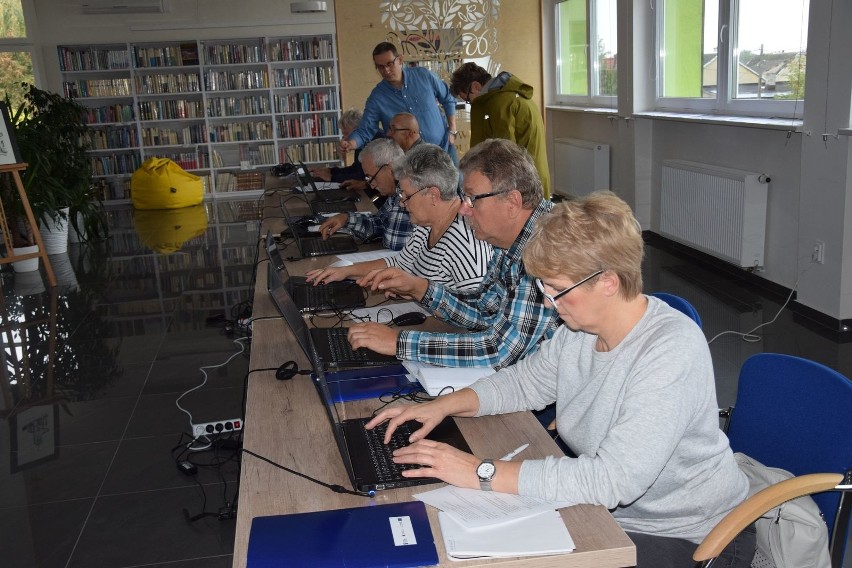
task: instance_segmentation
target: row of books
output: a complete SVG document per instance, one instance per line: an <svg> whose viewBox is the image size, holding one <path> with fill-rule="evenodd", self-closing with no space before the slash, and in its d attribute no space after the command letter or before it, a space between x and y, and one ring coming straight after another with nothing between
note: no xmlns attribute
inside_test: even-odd
<svg viewBox="0 0 852 568"><path fill-rule="evenodd" d="M295 138L299 138L325 136L334 136L339 135L339 131L337 123L336 117L329 115L313 115L304 117L285 119L279 119L278 124L278 132L280 137Z"/></svg>
<svg viewBox="0 0 852 568"><path fill-rule="evenodd" d="M226 44L205 44L203 52L205 64L234 64L257 63L267 62L266 47L262 39L258 39L256 43L251 45L245 44L230 43Z"/></svg>
<svg viewBox="0 0 852 568"><path fill-rule="evenodd" d="M317 67L306 67L279 69L273 70L273 85L278 88L289 87L318 86L325 85L334 85L336 81L333 67L327 66L319 66Z"/></svg>
<svg viewBox="0 0 852 568"><path fill-rule="evenodd" d="M198 52L198 45L194 42L188 42L176 46L148 47L134 46L134 60L136 68L198 65L199 61Z"/></svg>
<svg viewBox="0 0 852 568"><path fill-rule="evenodd" d="M93 193L95 197L103 201L117 200L122 199L129 199L130 195L130 178L123 179L115 178L97 178L93 184Z"/></svg>
<svg viewBox="0 0 852 568"><path fill-rule="evenodd" d="M117 175L132 174L141 164L141 160L137 153L127 153L125 154L117 154L106 156L90 156L90 162L94 175Z"/></svg>
<svg viewBox="0 0 852 568"><path fill-rule="evenodd" d="M256 146L248 146L240 145L238 152L240 164L247 163L254 166L275 164L275 149L273 144L259 144Z"/></svg>
<svg viewBox="0 0 852 568"><path fill-rule="evenodd" d="M209 138L210 142L235 142L255 140L270 140L274 138L274 134L272 125L270 121L252 121L250 122L236 122L225 124L218 124L210 129L209 134Z"/></svg>
<svg viewBox="0 0 852 568"><path fill-rule="evenodd" d="M138 147L138 138L136 128L131 126L116 127L108 127L101 129L90 129L88 134L89 142L92 148L101 150L110 149L118 149L134 147Z"/></svg>
<svg viewBox="0 0 852 568"><path fill-rule="evenodd" d="M268 97L255 95L244 97L219 97L207 99L207 114L211 117L225 117L254 115L271 113L271 105Z"/></svg>
<svg viewBox="0 0 852 568"><path fill-rule="evenodd" d="M337 150L337 142L306 142L299 144L293 144L279 149L279 163L303 161L307 163L312 162L331 162L338 161Z"/></svg>
<svg viewBox="0 0 852 568"><path fill-rule="evenodd" d="M337 98L334 93L327 91L311 91L296 93L292 93L284 95L274 95L276 112L303 112L326 111L337 110L339 106Z"/></svg>
<svg viewBox="0 0 852 568"><path fill-rule="evenodd" d="M167 99L163 100L153 100L139 101L139 115L141 120L161 120L184 119L190 118L199 119L203 119L205 114L203 102L199 100L175 99Z"/></svg>
<svg viewBox="0 0 852 568"><path fill-rule="evenodd" d="M216 71L209 71L205 73L205 90L210 91L238 90L249 89L257 89L268 88L269 83L266 70L258 70L254 71L242 71L238 72Z"/></svg>
<svg viewBox="0 0 852 568"><path fill-rule="evenodd" d="M84 112L84 122L89 125L94 125L107 123L130 122L135 120L134 106L130 104L116 103L118 104L107 105L99 107L86 108Z"/></svg>
<svg viewBox="0 0 852 568"><path fill-rule="evenodd" d="M274 61L303 61L307 60L334 59L333 44L330 38L324 37L314 37L310 39L293 39L287 40L283 39L276 41L270 42L270 47L271 59Z"/></svg>
<svg viewBox="0 0 852 568"><path fill-rule="evenodd" d="M142 128L142 142L144 146L182 145L207 143L207 133L205 125L202 124L198 125L189 125L179 129L152 127Z"/></svg>
<svg viewBox="0 0 852 568"><path fill-rule="evenodd" d="M132 96L131 87L131 83L129 78L106 78L104 79L97 79L66 81L63 82L63 91L66 97L74 98L95 97L122 96Z"/></svg>
<svg viewBox="0 0 852 568"><path fill-rule="evenodd" d="M70 71L111 70L123 70L130 68L130 58L126 49L102 48L91 46L75 48L60 47L57 48L61 71Z"/></svg>
<svg viewBox="0 0 852 568"><path fill-rule="evenodd" d="M191 151L192 152L158 152L157 155L161 157L169 158L185 170L192 170L205 169L210 167L209 155L207 153ZM200 176L202 180L204 193L208 193L209 183L209 177L204 175Z"/></svg>
<svg viewBox="0 0 852 568"><path fill-rule="evenodd" d="M264 173L260 172L240 172L236 173L228 172L219 172L216 176L216 184L217 192L229 191L238 191L261 190L265 188L264 179Z"/></svg>
<svg viewBox="0 0 852 568"><path fill-rule="evenodd" d="M201 82L198 73L187 73L161 74L157 74L141 75L137 75L135 79L136 90L137 94L161 94L180 93L201 92Z"/></svg>

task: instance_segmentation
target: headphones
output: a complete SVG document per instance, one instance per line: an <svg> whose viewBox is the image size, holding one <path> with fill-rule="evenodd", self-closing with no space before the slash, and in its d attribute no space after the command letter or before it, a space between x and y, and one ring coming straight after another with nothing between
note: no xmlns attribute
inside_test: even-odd
<svg viewBox="0 0 852 568"><path fill-rule="evenodd" d="M283 381L292 379L297 375L308 375L312 372L309 370L300 370L296 362L292 360L284 363L276 370L275 376L277 380Z"/></svg>

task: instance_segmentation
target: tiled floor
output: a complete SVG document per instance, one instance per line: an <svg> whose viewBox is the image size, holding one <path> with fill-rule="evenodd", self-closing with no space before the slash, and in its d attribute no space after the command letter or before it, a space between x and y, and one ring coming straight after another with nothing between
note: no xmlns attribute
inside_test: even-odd
<svg viewBox="0 0 852 568"><path fill-rule="evenodd" d="M116 567L223 568L231 565L235 520L219 518L219 512L234 506L239 467L227 447L192 453L190 459L199 464L197 477L179 473L174 460L193 423L240 417L248 354L240 354L224 367L207 369L207 382L179 401L192 418L177 408L176 398L205 381L201 367L219 365L242 348L224 331L222 319L238 319L240 302L248 299L257 238L256 208L250 203L222 202L205 206L201 217L149 216L135 229L131 210L113 211L114 230L109 249L73 244L67 257L56 257L63 287L59 290L52 375L48 374L50 294L34 291L32 278L2 270L4 367L0 404L0 509L0 565L12 567ZM699 309L708 339L726 330L746 331L774 318L784 300L771 299L689 259L649 246L646 264L646 291L668 291L685 297ZM720 406L734 403L738 367L747 356L764 350L811 357L852 376L852 345L839 343L803 324L787 310L761 331L762 340L752 344L728 334L712 342ZM152 246L164 250L180 248L171 254L153 252Z"/></svg>

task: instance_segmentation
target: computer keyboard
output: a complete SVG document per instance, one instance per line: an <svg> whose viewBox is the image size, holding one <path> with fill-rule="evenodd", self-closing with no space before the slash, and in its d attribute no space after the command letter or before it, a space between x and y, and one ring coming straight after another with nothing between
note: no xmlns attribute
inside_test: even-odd
<svg viewBox="0 0 852 568"><path fill-rule="evenodd" d="M328 335L329 345L335 361L368 361L367 353L364 349L353 350L348 339L348 330L345 328L330 328Z"/></svg>
<svg viewBox="0 0 852 568"><path fill-rule="evenodd" d="M364 429L371 460L379 477L379 481L385 482L399 480L402 471L422 467L418 464L398 464L393 461L393 451L409 445L409 440L412 430L409 422L402 424L395 430L389 443L385 444L384 439L387 428L387 421L370 430Z"/></svg>

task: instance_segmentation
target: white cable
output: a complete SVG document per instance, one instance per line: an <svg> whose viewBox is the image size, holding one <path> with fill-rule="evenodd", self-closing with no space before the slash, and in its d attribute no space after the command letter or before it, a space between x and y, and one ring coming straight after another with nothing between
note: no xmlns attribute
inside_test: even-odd
<svg viewBox="0 0 852 568"><path fill-rule="evenodd" d="M205 369L213 369L222 367L227 365L235 358L245 352L245 346L243 342L249 339L248 337L236 338L233 342L239 345L241 349L237 352L230 356L227 360L220 364L200 367L199 369L202 373L204 378L200 384L182 393L175 401L176 407L188 416L191 430L193 426L192 415L191 413L180 405L181 399L190 393L201 388L206 384L208 377Z"/></svg>

